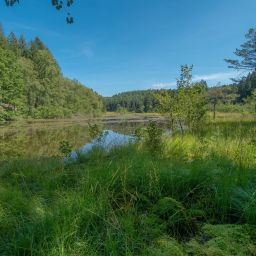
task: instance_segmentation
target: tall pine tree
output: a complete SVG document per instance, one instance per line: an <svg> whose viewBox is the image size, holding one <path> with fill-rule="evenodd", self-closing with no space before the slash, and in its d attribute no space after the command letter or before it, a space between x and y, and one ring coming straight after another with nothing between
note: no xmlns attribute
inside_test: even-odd
<svg viewBox="0 0 256 256"><path fill-rule="evenodd" d="M240 49L235 49L237 50L233 53L240 58L239 60L229 59L225 59L226 62L229 63L229 67L232 68L239 70L246 70L256 72L256 30L255 28L251 28L245 36L246 40L246 42L242 44Z"/></svg>

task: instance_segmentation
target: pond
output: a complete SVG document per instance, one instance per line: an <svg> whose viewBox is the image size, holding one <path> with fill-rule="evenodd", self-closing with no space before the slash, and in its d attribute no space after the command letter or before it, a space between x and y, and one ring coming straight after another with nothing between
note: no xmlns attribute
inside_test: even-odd
<svg viewBox="0 0 256 256"><path fill-rule="evenodd" d="M86 144L79 149L75 151L71 152L70 159L75 159L77 158L79 154L84 154L88 152L94 148L100 148L107 151L117 146L120 146L135 142L136 141L136 137L132 135L127 135L117 132L110 130L103 130L101 135L94 139L89 143Z"/></svg>
<svg viewBox="0 0 256 256"><path fill-rule="evenodd" d="M35 157L45 157L56 156L60 154L59 147L61 141L68 141L72 147L73 152L82 149L86 150L86 145L91 142L89 137L88 126L88 121L62 121L50 122L44 121L46 122L16 123L0 125L0 160L18 157L28 158ZM123 120L115 121L116 121L98 122L96 123L103 129L108 131L110 136L107 137L108 143L111 143L111 134L114 139L114 136L117 132L119 137L123 135L133 135L136 129L137 128L146 126L149 120L129 120L127 121ZM162 120L159 120L159 126L166 127L166 123ZM128 136L123 138L129 138Z"/></svg>

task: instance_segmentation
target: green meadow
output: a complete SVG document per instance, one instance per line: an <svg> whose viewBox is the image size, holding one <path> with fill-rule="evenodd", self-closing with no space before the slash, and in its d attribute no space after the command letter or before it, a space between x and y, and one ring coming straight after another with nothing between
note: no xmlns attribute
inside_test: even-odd
<svg viewBox="0 0 256 256"><path fill-rule="evenodd" d="M223 121L219 120L209 123L199 132L181 134L177 132L171 136L163 135L161 139L161 149L152 152L143 140L107 151L95 148L89 153L79 156L75 163L65 163L61 157L37 157L28 159L21 157L14 160L4 160L0 164L0 255L62 256L95 255L158 255L162 256L177 255L256 255L256 156L255 123L253 119L243 120Z"/></svg>

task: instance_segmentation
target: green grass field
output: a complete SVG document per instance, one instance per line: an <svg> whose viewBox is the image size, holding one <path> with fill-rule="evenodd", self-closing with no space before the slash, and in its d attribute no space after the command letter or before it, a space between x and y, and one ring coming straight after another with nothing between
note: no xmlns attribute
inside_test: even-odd
<svg viewBox="0 0 256 256"><path fill-rule="evenodd" d="M37 256L128 255L166 256L177 255L204 255L208 256L229 255L256 255L256 123L252 121L211 122L205 130L197 134L176 135L164 138L162 153L152 155L140 141L136 144L114 149L109 153L94 149L90 154L80 157L77 163L65 164L58 158L8 160L0 163L0 255L21 256L30 255Z"/></svg>

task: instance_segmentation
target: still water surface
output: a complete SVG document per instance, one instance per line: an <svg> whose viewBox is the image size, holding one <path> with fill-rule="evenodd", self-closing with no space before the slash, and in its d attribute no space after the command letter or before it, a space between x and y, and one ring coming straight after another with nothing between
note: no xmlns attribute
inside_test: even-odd
<svg viewBox="0 0 256 256"><path fill-rule="evenodd" d="M9 124L0 126L0 159L7 159L15 157L22 157L26 158L43 156L46 157L59 155L59 145L61 141L67 141L71 144L74 151L88 147L87 144L91 142L89 137L88 128L88 122L41 122L43 123ZM102 129L107 130L110 132L116 132L120 135L133 135L137 127L146 127L148 120L139 121L127 121L98 123ZM165 126L165 124L160 122L160 126ZM109 135L108 140L112 137ZM112 143L109 140L108 143Z"/></svg>
<svg viewBox="0 0 256 256"><path fill-rule="evenodd" d="M128 135L113 131L114 130L104 130L100 136L94 139L89 143L85 144L84 146L77 150L72 152L70 156L70 159L75 159L77 158L79 154L85 154L90 151L94 148L100 148L107 151L117 146L120 146L135 142L136 141L136 137L132 135Z"/></svg>

